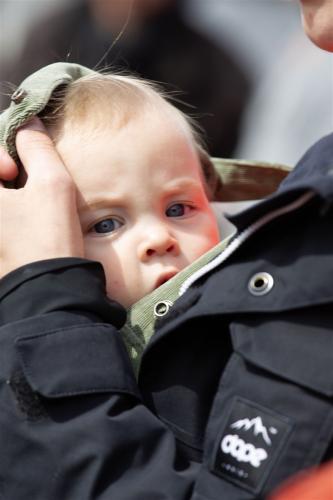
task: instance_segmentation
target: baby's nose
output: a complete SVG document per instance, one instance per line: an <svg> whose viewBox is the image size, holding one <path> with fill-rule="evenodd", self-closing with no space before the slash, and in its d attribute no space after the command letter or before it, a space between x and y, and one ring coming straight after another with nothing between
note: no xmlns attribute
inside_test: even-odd
<svg viewBox="0 0 333 500"><path fill-rule="evenodd" d="M139 257L142 261L146 261L150 259L155 256L162 256L166 254L179 255L179 245L177 240L170 232L167 228L159 227L152 227L151 230L147 231L146 236L143 240L139 246Z"/></svg>

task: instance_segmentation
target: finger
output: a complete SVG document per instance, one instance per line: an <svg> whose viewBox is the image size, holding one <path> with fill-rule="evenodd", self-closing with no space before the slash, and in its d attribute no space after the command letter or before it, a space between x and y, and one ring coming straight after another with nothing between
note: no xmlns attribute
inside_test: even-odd
<svg viewBox="0 0 333 500"><path fill-rule="evenodd" d="M15 179L15 178L18 174L18 169L16 164L5 149L1 146L0 147L0 178L3 180L7 180L7 181Z"/></svg>
<svg viewBox="0 0 333 500"><path fill-rule="evenodd" d="M58 173L67 172L55 148L52 140L49 136L46 129L40 120L35 117L27 124L19 129L16 138L16 145L19 157L27 173L29 178L33 177L44 178L48 176L48 173L54 172Z"/></svg>

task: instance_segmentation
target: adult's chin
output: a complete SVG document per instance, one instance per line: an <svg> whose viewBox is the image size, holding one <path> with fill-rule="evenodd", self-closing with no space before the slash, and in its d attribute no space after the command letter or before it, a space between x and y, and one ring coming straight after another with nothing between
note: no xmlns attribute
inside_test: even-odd
<svg viewBox="0 0 333 500"><path fill-rule="evenodd" d="M333 7L332 0L301 0L302 12L302 17L304 29L310 40L320 48L333 53Z"/></svg>

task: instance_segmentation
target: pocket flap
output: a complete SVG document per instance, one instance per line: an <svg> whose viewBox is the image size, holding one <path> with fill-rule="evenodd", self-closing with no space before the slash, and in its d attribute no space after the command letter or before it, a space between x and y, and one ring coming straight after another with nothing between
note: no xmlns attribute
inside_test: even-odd
<svg viewBox="0 0 333 500"><path fill-rule="evenodd" d="M252 320L241 323L232 323L231 328L232 341L235 350L246 360L278 376L327 396L333 396L333 364L332 360L333 346L332 314L320 315L320 325L315 324L311 314L306 318L303 310L302 322L297 321L297 316L290 315L286 321L274 318L270 320Z"/></svg>
<svg viewBox="0 0 333 500"><path fill-rule="evenodd" d="M93 325L79 325L28 337L18 339L16 344L22 364L25 377L33 390L43 396L51 398L70 396L90 393L123 392L138 395L136 383L132 368L126 351L119 333L108 325L98 324Z"/></svg>

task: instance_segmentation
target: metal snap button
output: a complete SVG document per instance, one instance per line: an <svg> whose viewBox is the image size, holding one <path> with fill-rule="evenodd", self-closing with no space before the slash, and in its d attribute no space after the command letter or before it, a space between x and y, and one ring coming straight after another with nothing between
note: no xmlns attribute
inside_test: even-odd
<svg viewBox="0 0 333 500"><path fill-rule="evenodd" d="M18 104L23 101L26 96L27 96L27 92L23 88L19 88L12 94L11 98L11 102L12 101L16 104Z"/></svg>
<svg viewBox="0 0 333 500"><path fill-rule="evenodd" d="M171 301L167 300L163 301L161 301L155 304L154 309L154 315L157 317L161 317L165 315L169 312L170 308L173 304Z"/></svg>
<svg viewBox="0 0 333 500"><path fill-rule="evenodd" d="M266 294L270 292L270 291L274 285L274 280L272 276L268 273L264 272L261 272L254 275L250 280L248 285L248 289L251 294L257 296L261 296Z"/></svg>

